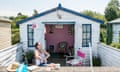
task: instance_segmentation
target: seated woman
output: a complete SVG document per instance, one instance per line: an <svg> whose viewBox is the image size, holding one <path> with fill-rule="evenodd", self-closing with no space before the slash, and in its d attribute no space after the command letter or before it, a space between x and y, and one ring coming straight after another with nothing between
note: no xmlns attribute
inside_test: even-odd
<svg viewBox="0 0 120 72"><path fill-rule="evenodd" d="M53 63L48 63L47 59L51 56L50 55L46 50L43 50L41 44L37 42L35 45L35 52L34 53L35 57L36 65L41 66L46 66L55 67L55 64Z"/></svg>

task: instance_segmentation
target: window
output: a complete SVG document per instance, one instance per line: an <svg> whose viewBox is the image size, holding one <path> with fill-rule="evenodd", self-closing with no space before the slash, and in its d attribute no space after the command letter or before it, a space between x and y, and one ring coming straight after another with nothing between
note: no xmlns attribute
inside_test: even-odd
<svg viewBox="0 0 120 72"><path fill-rule="evenodd" d="M33 44L34 40L34 28L33 30L32 25L27 25L27 29L28 39L28 47L33 47L34 46L34 42Z"/></svg>
<svg viewBox="0 0 120 72"><path fill-rule="evenodd" d="M91 24L83 24L82 27L82 47L88 47L89 46L89 42L91 42Z"/></svg>

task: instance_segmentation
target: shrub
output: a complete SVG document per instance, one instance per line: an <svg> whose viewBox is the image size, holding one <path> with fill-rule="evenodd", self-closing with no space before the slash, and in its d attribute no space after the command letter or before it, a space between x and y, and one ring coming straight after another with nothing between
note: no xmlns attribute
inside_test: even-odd
<svg viewBox="0 0 120 72"><path fill-rule="evenodd" d="M12 29L12 45L18 43L20 39L19 34L19 29Z"/></svg>
<svg viewBox="0 0 120 72"><path fill-rule="evenodd" d="M101 66L101 61L99 57L93 57L93 66Z"/></svg>
<svg viewBox="0 0 120 72"><path fill-rule="evenodd" d="M28 63L28 64L32 64L32 62L34 58L34 54L33 50L28 50L30 51L26 52L25 56L26 56Z"/></svg>
<svg viewBox="0 0 120 72"><path fill-rule="evenodd" d="M105 29L101 29L100 32L100 42L102 42L106 43L106 30Z"/></svg>
<svg viewBox="0 0 120 72"><path fill-rule="evenodd" d="M120 43L111 43L111 46L116 48L120 49Z"/></svg>

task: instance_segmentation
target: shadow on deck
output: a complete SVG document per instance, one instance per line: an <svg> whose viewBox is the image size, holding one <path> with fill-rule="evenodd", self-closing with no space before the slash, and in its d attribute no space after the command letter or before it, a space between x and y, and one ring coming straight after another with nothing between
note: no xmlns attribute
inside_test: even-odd
<svg viewBox="0 0 120 72"><path fill-rule="evenodd" d="M47 60L51 63L58 63L62 66L66 66L66 57L64 55L66 54L57 53L55 53L50 55L52 56ZM83 66L90 66L89 63L89 61L86 62L84 59L82 67ZM69 58L72 59L74 58ZM67 65L68 67L68 64Z"/></svg>
<svg viewBox="0 0 120 72"><path fill-rule="evenodd" d="M49 57L48 61L51 63L58 63L62 65L60 66L66 66L66 64L64 54L56 53L50 53L51 56Z"/></svg>

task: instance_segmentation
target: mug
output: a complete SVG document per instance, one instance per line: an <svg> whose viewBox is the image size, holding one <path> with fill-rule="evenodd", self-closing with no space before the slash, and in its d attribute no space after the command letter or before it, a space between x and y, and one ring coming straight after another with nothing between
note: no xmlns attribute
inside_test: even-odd
<svg viewBox="0 0 120 72"><path fill-rule="evenodd" d="M60 64L56 64L55 67L55 69L60 69Z"/></svg>

